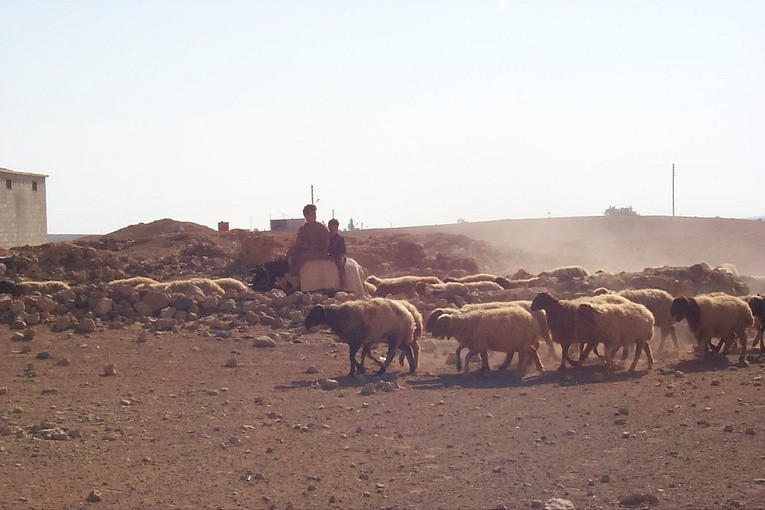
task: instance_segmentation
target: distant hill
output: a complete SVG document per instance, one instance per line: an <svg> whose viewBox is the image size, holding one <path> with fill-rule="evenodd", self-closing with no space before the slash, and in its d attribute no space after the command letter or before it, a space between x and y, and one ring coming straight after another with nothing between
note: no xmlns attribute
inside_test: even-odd
<svg viewBox="0 0 765 510"><path fill-rule="evenodd" d="M48 242L53 243L71 241L79 239L87 236L90 234L48 234L47 236Z"/></svg>

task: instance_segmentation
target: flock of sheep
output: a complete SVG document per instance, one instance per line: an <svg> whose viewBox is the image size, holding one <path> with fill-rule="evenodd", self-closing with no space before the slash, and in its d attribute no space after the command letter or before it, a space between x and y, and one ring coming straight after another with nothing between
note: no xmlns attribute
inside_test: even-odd
<svg viewBox="0 0 765 510"><path fill-rule="evenodd" d="M409 362L410 374L417 369L420 338L424 330L436 338L453 338L457 340L456 358L457 370L469 374L469 362L477 354L482 360L481 372L490 373L488 351L507 353L501 371L509 366L516 352L519 356L518 373L522 376L533 361L539 373L545 372L538 353L540 341L546 343L548 355L557 359L554 342L561 346L559 371L565 369L567 362L579 367L592 351L602 359L607 372L616 369L614 357L621 348L626 360L629 349L635 349L629 371L634 371L642 354L646 357L649 371L654 362L651 344L656 326L661 335L660 351L670 336L675 348L679 347L674 325L685 319L696 340L699 356L706 356L710 351L728 353L738 344L740 360L744 360L747 346L747 330L754 327L756 331L754 343L764 350L765 298L759 295L738 297L718 292L695 296L673 296L662 289L638 289L615 292L598 288L592 295L568 299L557 299L547 292L541 292L531 301L506 301L470 304L457 308L435 308L424 323L421 313L407 300L387 298L389 294L402 294L428 286L435 293L459 292L462 286L502 286L497 276L480 274L446 282L433 277L407 276L383 279L372 276L367 279L368 291L377 297L356 299L333 305L315 305L305 317L306 329L325 324L345 343L349 344L350 376L364 371L364 359L371 356L371 348L379 342L387 346L387 353L378 373L383 374L399 349ZM569 353L571 346L578 346L579 356L574 360ZM361 362L355 358L361 349ZM463 364L461 354L467 348Z"/></svg>

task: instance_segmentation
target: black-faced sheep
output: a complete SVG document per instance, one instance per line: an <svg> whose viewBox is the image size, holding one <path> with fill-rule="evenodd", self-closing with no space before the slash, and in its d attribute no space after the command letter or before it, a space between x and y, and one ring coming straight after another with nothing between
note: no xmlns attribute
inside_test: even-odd
<svg viewBox="0 0 765 510"><path fill-rule="evenodd" d="M531 307L532 311L544 310L553 341L560 344L562 349L561 363L558 370L564 370L567 361L573 365L578 365L583 362L589 350L594 348L597 343L592 324L581 319L578 312L579 305L586 302L609 303L626 303L630 301L625 298L615 294L606 294L599 296L578 298L573 300L558 300L545 291L537 295L532 302ZM590 341L594 342L590 348L580 352L580 357L578 361L573 361L567 353L572 344L579 344L581 350Z"/></svg>
<svg viewBox="0 0 765 510"><path fill-rule="evenodd" d="M748 299L748 303L753 316L755 320L754 325L756 332L755 338L753 344L753 348L759 344L760 351L765 351L765 346L763 342L763 333L765 329L765 297L759 296L753 296Z"/></svg>
<svg viewBox="0 0 765 510"><path fill-rule="evenodd" d="M604 343L606 347L604 356L607 370L613 369L613 356L618 349L635 345L634 359L628 371L634 371L641 352L645 352L648 359L648 369L651 369L654 361L652 355L649 342L653 336L654 317L648 308L640 304L632 302L622 303L581 303L578 308L578 314L580 318L590 323L594 328L594 337L589 342L587 349L594 348L595 343L600 342Z"/></svg>
<svg viewBox="0 0 765 510"><path fill-rule="evenodd" d="M741 350L740 359L744 360L746 349L746 330L753 325L754 319L749 305L742 299L722 293L713 293L692 297L683 296L675 298L672 303L670 311L676 321L687 320L689 326L696 339L699 353L706 356L711 348L717 353L724 344L727 348L738 338ZM721 339L716 346L710 342L716 337Z"/></svg>
<svg viewBox="0 0 765 510"><path fill-rule="evenodd" d="M565 300L557 300L553 296L546 292L541 292L532 301L531 310L535 311L544 310L546 313L547 321L553 341L559 343L562 349L561 362L559 370L565 369L566 361L576 365L568 356L568 351L571 345L580 341L578 334L579 325L578 310L579 303Z"/></svg>
<svg viewBox="0 0 765 510"><path fill-rule="evenodd" d="M539 338L539 324L530 312L519 306L451 314L443 314L436 319L435 329L449 330L462 347L467 347L469 351L465 358L464 373L469 373L469 363L472 356L477 353L481 356L483 373L488 374L490 370L488 359L488 350L510 354L518 351L520 355L518 371L522 375L527 362L532 360L541 374L544 370L536 350ZM457 370L461 368L461 361L458 353Z"/></svg>
<svg viewBox="0 0 765 510"><path fill-rule="evenodd" d="M414 339L415 321L408 309L397 301L377 298L369 300L354 300L335 305L316 305L309 312L304 321L305 327L309 329L320 324L326 324L338 336L340 341L349 345L350 377L358 371L363 371L363 365L356 360L356 353L365 344L371 344L383 341L388 345L386 359L377 374L383 374L390 364L398 346L406 351L410 366L410 373L417 369L410 347Z"/></svg>

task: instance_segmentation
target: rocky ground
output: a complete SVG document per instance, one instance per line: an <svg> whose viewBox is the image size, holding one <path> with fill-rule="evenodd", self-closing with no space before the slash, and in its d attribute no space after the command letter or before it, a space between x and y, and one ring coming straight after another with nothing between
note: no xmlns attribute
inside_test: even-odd
<svg viewBox="0 0 765 510"><path fill-rule="evenodd" d="M64 280L71 288L45 295L0 296L0 508L546 508L765 508L765 460L762 381L765 357L753 350L742 365L734 355L699 362L691 352L690 341L659 355L653 371L603 373L596 363L558 373L554 359L544 360L549 372L518 378L513 369L487 377L458 375L448 360L454 342L424 338L419 373L410 376L395 361L386 377L348 377L348 348L326 331L308 332L300 326L306 309L329 298L315 294L258 293L232 290L212 296L197 287L171 292L109 287L109 280L144 275L161 281L196 276L246 278L246 257L263 258L280 251L289 238L272 237L242 250L241 233L218 235L193 224L166 222L122 230L106 238L0 252L5 279ZM485 269L502 252L482 240L434 233L415 237L398 234L354 241L360 259L377 274L401 274L415 271L457 275ZM740 279L702 265L626 274L594 274L580 280L516 273L513 287L500 293L520 298L544 288L565 294L630 280L693 290L749 291ZM409 296L424 313L440 304L438 296ZM489 294L454 296L452 303L497 298Z"/></svg>

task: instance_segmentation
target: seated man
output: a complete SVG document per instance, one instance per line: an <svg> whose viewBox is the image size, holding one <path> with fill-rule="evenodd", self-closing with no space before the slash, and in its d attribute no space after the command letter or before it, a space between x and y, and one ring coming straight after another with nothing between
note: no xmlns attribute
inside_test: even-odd
<svg viewBox="0 0 765 510"><path fill-rule="evenodd" d="M298 231L295 241L288 251L286 255L290 268L290 273L296 276L299 275L300 270L307 260L328 259L329 239L329 231L323 224L316 221L316 206L312 204L308 204L303 209L303 214L306 222Z"/></svg>
<svg viewBox="0 0 765 510"><path fill-rule="evenodd" d="M339 274L341 289L345 284L344 278L345 274L346 254L347 250L343 236L339 234L339 221L334 218L329 220L328 225L330 235L329 240L329 257L337 266Z"/></svg>

